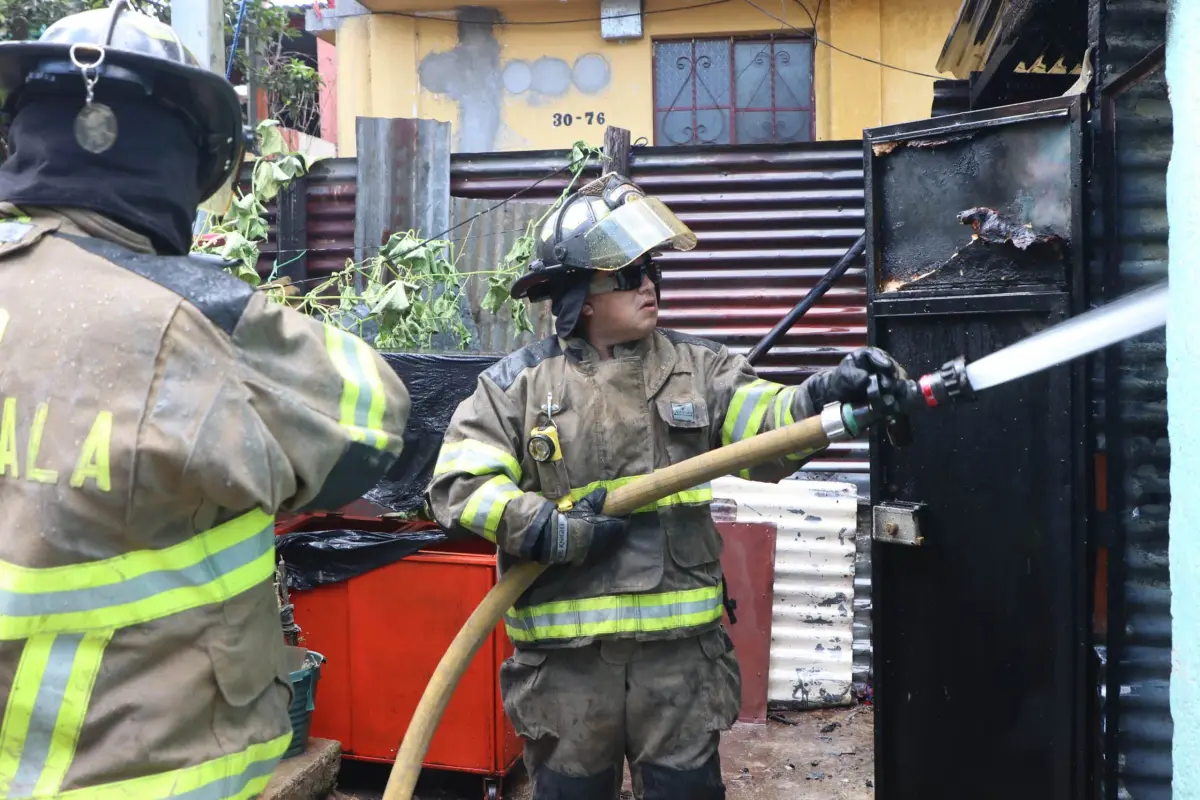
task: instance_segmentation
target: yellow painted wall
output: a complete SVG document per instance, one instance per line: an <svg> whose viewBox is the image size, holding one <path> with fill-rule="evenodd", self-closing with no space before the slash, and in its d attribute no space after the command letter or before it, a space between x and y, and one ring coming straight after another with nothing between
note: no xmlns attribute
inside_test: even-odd
<svg viewBox="0 0 1200 800"><path fill-rule="evenodd" d="M549 25L499 25L492 29L501 70L514 59L531 64L541 57L561 58L570 66L581 55L595 53L607 60L611 76L606 90L587 95L573 86L560 98L488 90L486 97L500 96L500 124L493 138L476 132L474 144L490 139L490 146L455 147L461 150L511 150L564 148L581 138L599 144L605 125L581 120L569 127L553 125L553 114L603 113L605 123L624 127L653 143L653 95L652 44L654 39L727 34L796 33L744 2L737 0L714 7L644 15L644 38L626 43L602 40L598 21ZM354 117L359 116L424 117L460 123L460 104L453 97L428 91L418 77L421 64L435 54L454 51L460 40L453 10L428 12L430 0L422 0L421 13L443 13L446 20L418 20L398 15L378 14L347 19L337 34L339 143L341 156L354 155ZM958 11L959 0L823 0L818 21L818 36L858 55L923 72L936 73L936 59ZM860 138L862 128L929 117L933 79L893 71L819 45L815 55L816 134L819 139ZM508 0L497 7L505 20L516 23L599 17L599 2ZM809 18L796 0L754 0L759 5L799 29L811 29ZM687 4L677 0L646 0L646 11L654 12ZM380 0L376 7L405 11L412 0Z"/></svg>

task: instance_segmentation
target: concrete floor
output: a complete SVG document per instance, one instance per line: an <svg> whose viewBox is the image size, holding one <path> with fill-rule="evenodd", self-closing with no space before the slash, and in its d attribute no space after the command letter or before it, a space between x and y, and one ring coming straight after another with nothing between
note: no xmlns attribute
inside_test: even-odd
<svg viewBox="0 0 1200 800"><path fill-rule="evenodd" d="M765 726L739 725L723 737L721 750L728 800L867 800L873 797L873 707L852 708L780 714ZM335 798L339 800L380 800L387 777L387 768L344 762ZM414 800L484 800L482 780L478 777L432 773L425 774L419 786ZM530 800L531 793L520 766L505 782L503 796L507 800ZM627 777L622 799L632 798Z"/></svg>

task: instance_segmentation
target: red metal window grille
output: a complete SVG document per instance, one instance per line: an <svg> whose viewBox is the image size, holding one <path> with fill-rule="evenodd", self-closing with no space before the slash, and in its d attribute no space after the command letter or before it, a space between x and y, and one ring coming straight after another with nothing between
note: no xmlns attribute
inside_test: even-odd
<svg viewBox="0 0 1200 800"><path fill-rule="evenodd" d="M655 41L653 55L655 122L655 145L699 145L754 144L811 141L816 137L813 92L813 45L810 39L790 37L732 37Z"/></svg>

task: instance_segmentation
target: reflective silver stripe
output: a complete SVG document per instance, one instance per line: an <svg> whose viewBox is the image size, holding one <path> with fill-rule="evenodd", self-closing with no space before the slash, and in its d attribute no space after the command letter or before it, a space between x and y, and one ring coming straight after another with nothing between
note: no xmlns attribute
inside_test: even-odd
<svg viewBox="0 0 1200 800"><path fill-rule="evenodd" d="M631 606L619 606L614 608L591 610L579 610L564 612L540 614L530 617L516 617L510 613L506 620L514 627L529 631L539 628L566 626L589 626L623 622L679 617L716 610L721 604L720 596L703 600L646 607Z"/></svg>
<svg viewBox="0 0 1200 800"><path fill-rule="evenodd" d="M343 331L329 324L325 324L326 348L331 360L343 380L343 393L340 404L340 423L351 431L353 438L382 450L387 446L388 436L382 429L382 422L386 400L370 346L357 337Z"/></svg>
<svg viewBox="0 0 1200 800"><path fill-rule="evenodd" d="M498 475L473 492L469 498L460 520L466 528L494 542L501 518L508 502L523 494L507 476Z"/></svg>
<svg viewBox="0 0 1200 800"><path fill-rule="evenodd" d="M440 451L434 471L434 475L441 475L451 472L462 472L476 476L491 474L506 474L513 482L519 482L521 478L520 466L515 458L492 446L471 439L444 444Z"/></svg>
<svg viewBox="0 0 1200 800"><path fill-rule="evenodd" d="M369 444L376 445L380 432L371 429L369 420L370 408L375 389L366 377L365 372L355 340L349 336L342 334L342 348L348 362L357 377L359 391L355 406L354 416L356 425L364 430Z"/></svg>
<svg viewBox="0 0 1200 800"><path fill-rule="evenodd" d="M128 580L94 588L44 592L34 594L13 592L0 589L0 615L11 617L27 617L89 611L140 601L171 590L205 584L248 564L271 550L274 543L274 524L249 539L210 555L200 562L178 570L165 570L144 574Z"/></svg>
<svg viewBox="0 0 1200 800"><path fill-rule="evenodd" d="M750 436L758 433L758 429L748 432L749 424L756 411L766 410L764 401L773 396L781 389L781 385L765 381L760 381L741 388L736 392L740 395L742 401L735 420L730 437L730 442L739 442ZM759 424L761 427L761 414ZM760 410L761 404L764 408Z"/></svg>
<svg viewBox="0 0 1200 800"><path fill-rule="evenodd" d="M64 634L55 637L50 646L50 652L33 705L17 771L4 797L12 798L27 798L32 796L45 767L58 717L68 686L76 653L83 638L84 634Z"/></svg>
<svg viewBox="0 0 1200 800"><path fill-rule="evenodd" d="M256 779L270 776L278 763L278 759L270 759L251 763L242 773L225 777L213 782L182 793L175 793L165 796L176 800L228 800L242 797L247 786Z"/></svg>

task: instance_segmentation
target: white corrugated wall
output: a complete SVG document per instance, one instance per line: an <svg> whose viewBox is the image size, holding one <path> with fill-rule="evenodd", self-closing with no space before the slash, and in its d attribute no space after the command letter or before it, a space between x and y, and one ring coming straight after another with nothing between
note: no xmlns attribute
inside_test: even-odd
<svg viewBox="0 0 1200 800"><path fill-rule="evenodd" d="M857 519L857 490L854 484L788 480L775 485L725 477L713 482L714 500L741 523L765 523L777 526L768 701L773 705L808 707L846 705L852 701L855 546Z"/></svg>

